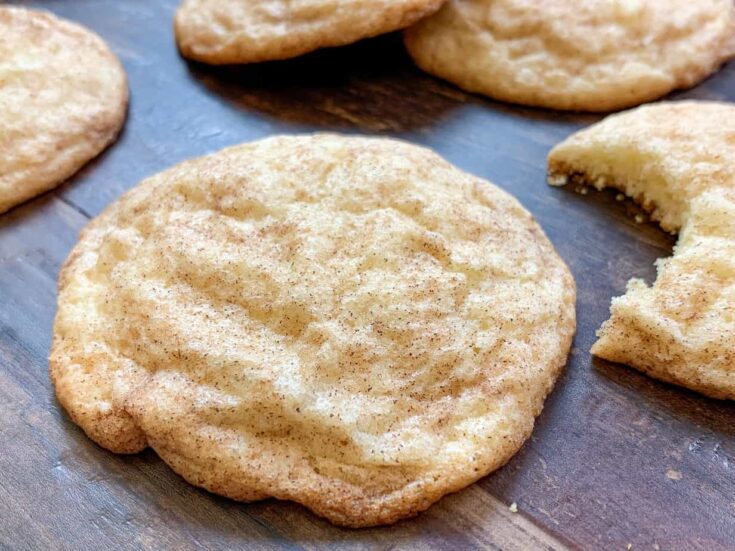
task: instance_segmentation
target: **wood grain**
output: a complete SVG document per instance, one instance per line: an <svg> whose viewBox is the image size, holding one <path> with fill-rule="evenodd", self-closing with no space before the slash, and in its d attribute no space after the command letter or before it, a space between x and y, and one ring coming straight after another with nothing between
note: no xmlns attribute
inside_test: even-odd
<svg viewBox="0 0 735 551"><path fill-rule="evenodd" d="M621 293L629 277L653 278L655 258L669 254L674 240L653 225L635 223L636 206L615 200L615 194L551 188L545 185L545 155L557 141L598 118L519 108L469 95L417 71L404 54L399 36L392 35L290 61L255 66L215 68L185 62L177 55L170 26L177 0L48 0L15 3L45 8L89 26L107 39L126 66L133 92L129 120L120 142L61 188L0 218L0 549L230 549L413 549L627 549L735 549L735 407L657 382L627 368L592 359L588 351L613 295ZM150 451L133 457L117 457L96 447L71 423L55 401L46 370L58 268L87 220L142 178L187 158L269 134L334 131L395 136L429 146L462 168L489 179L516 195L535 215L570 266L579 284L579 329L568 368L546 406L531 440L507 466L459 494L447 497L420 517L387 528L353 531L335 528L294 504L272 501L246 505L219 498L185 484ZM700 86L675 97L735 99L735 68L727 68ZM516 501L519 513L507 510Z"/></svg>

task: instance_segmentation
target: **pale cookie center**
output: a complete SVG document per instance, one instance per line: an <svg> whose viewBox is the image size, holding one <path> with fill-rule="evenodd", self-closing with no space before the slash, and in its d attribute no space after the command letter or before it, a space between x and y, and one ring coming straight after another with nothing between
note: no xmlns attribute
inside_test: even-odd
<svg viewBox="0 0 735 551"><path fill-rule="evenodd" d="M218 210L194 208L141 223L142 232L133 228L110 232L102 247L95 280L108 287L97 306L110 323L104 337L123 355L153 373L170 370L226 395L232 409L218 413L217 425L245 427L255 435L265 431L277 437L300 431L311 435L303 440L318 454L329 454L337 435L344 435L341 445L355 448L364 461L407 466L425 460L460 439L479 439L497 419L505 400L487 401L487 393L506 393L505 366L514 363L533 365L536 358L522 335L554 315L554 309L543 303L534 308L521 305L543 275L531 254L504 276L499 257L495 274L488 267L494 260L471 241L462 244L469 258L486 254L485 264L478 267L458 253L461 242L425 228L408 214L394 208L355 211L327 208L318 202L286 206L275 217L254 203L247 216L231 217ZM496 255L504 258L513 244L497 242ZM242 394L242 380L249 381L248 391Z"/></svg>

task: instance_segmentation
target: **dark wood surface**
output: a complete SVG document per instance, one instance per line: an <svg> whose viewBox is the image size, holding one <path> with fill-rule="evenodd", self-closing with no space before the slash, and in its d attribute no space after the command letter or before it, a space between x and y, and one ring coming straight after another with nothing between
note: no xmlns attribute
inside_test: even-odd
<svg viewBox="0 0 735 551"><path fill-rule="evenodd" d="M0 549L225 549L229 548L490 549L665 549L735 549L735 407L648 379L631 369L591 358L588 351L613 295L621 293L630 276L653 278L655 258L669 254L674 240L652 225L635 223L636 206L615 200L615 194L549 188L545 183L545 155L557 141L598 118L514 107L478 98L418 72L404 53L398 34L291 61L238 68L213 68L185 62L177 55L170 24L176 0L49 0L18 3L45 8L94 29L107 40L126 66L133 96L128 121L120 141L61 188L0 216ZM250 505L231 502L187 485L150 451L131 457L115 456L93 445L62 411L54 397L46 370L58 269L86 222L137 181L184 159L271 134L320 130L395 136L431 147L461 168L491 180L514 194L533 212L574 272L579 288L577 336L567 369L547 403L532 438L506 467L458 494L447 497L418 518L385 528L354 531L335 528L296 505L271 500ZM735 99L735 70L732 66L679 98ZM516 501L518 514L507 508Z"/></svg>

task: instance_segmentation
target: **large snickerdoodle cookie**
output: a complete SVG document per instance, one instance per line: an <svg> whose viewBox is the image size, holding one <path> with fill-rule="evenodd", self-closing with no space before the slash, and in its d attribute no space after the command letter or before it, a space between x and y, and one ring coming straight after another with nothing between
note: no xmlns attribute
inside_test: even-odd
<svg viewBox="0 0 735 551"><path fill-rule="evenodd" d="M336 523L355 527L389 523L424 510L446 493L459 490L507 462L527 438L566 359L575 326L575 287L570 273L530 214L511 196L487 182L461 172L428 150L392 140L319 135L275 138L235 147L175 167L139 184L85 229L62 271L50 364L58 398L73 418L98 444L117 452L137 452L149 445L187 481L231 498L248 501L272 496L299 502Z"/></svg>

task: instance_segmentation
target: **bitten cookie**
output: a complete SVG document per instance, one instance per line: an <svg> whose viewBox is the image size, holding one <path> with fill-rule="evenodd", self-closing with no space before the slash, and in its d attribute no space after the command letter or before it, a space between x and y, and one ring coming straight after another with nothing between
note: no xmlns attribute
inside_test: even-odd
<svg viewBox="0 0 735 551"><path fill-rule="evenodd" d="M673 257L658 261L658 276L652 287L638 279L631 280L626 295L613 299L610 318L600 329L592 353L608 360L628 364L656 378L692 389L713 397L735 399L735 148L735 108L732 104L703 102L673 102L656 104L613 116L572 136L552 150L549 159L550 183L562 184L572 179L580 179L598 187L615 187L634 198L669 232L681 232Z"/></svg>
<svg viewBox="0 0 735 551"><path fill-rule="evenodd" d="M58 19L48 13L6 6L0 8L0 152L0 213L62 183L114 141L123 125L128 99L126 76L122 67L101 38L79 25Z"/></svg>
<svg viewBox="0 0 735 551"><path fill-rule="evenodd" d="M721 64L735 54L735 7L731 0L519 0L449 0L437 13L407 30L405 39L409 52L420 67L465 89L508 102L563 110L610 111L632 106L661 97L675 89L691 87L718 69Z"/></svg>
<svg viewBox="0 0 735 551"><path fill-rule="evenodd" d="M273 0L267 2L242 0L184 0L175 15L175 31L180 50L185 57L211 64L251 63L295 57L322 48L346 45L362 39L404 28L437 10L444 0Z"/></svg>
<svg viewBox="0 0 735 551"><path fill-rule="evenodd" d="M57 396L70 415L97 443L113 451L133 453L149 446L189 482L234 499L248 501L272 497L295 501L338 524L356 527L390 523L422 511L445 494L463 488L506 463L529 436L546 397L564 365L575 328L575 285L570 273L530 214L511 196L487 182L461 172L428 150L393 140L318 135L274 138L235 147L177 166L141 183L89 224L62 269L50 365Z"/></svg>

